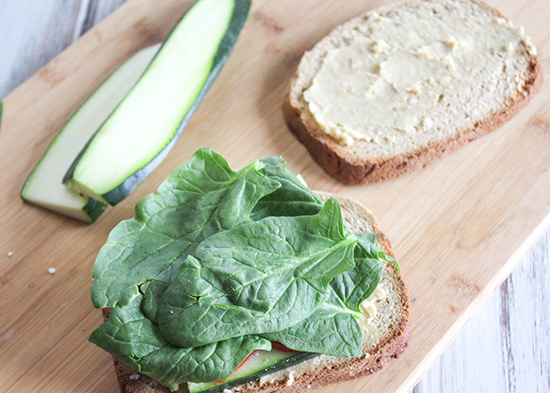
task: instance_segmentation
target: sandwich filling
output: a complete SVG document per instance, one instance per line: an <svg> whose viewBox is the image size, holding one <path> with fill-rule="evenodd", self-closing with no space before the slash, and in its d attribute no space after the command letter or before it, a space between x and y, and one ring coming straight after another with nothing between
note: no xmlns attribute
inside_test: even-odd
<svg viewBox="0 0 550 393"><path fill-rule="evenodd" d="M155 193L146 197L136 205L136 216L114 228L96 260L93 273L92 300L97 308L112 307L109 319L91 334L90 340L139 372L172 389L185 382L221 385L254 353L253 358L276 349L292 350L292 354L280 355L280 361L288 364L320 354L341 357L360 357L363 352L363 325L376 310L367 304L371 295L380 296L380 290L376 291L382 276L383 260L396 264L395 260L377 247L375 234L355 234L346 226L339 203L334 197L325 202L310 190L284 166L285 162L278 156L258 161L234 172L224 159L209 149L203 148L174 171Z"/></svg>

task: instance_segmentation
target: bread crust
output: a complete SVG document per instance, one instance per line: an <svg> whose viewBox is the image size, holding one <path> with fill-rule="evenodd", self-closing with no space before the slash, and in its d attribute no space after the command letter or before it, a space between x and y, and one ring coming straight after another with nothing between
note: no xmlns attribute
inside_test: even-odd
<svg viewBox="0 0 550 393"><path fill-rule="evenodd" d="M524 108L539 90L543 83L542 70L537 55L529 55L529 73L520 91L503 105L500 110L440 143L427 145L407 154L399 154L387 159L375 160L363 159L349 153L345 146L340 145L337 141L322 131L311 113L307 110L300 110L300 106L293 98L293 92L294 84L298 77L298 69L291 82L289 91L283 104L283 112L285 120L289 129L306 148L312 157L328 174L345 183L352 184L369 184L391 179L422 169L432 162L455 151L466 144L498 128L508 121ZM499 11L480 1L474 1L493 12L497 17L504 17ZM297 97L302 98L301 93Z"/></svg>
<svg viewBox="0 0 550 393"><path fill-rule="evenodd" d="M286 378L262 383L258 381L239 386L239 393L268 393L272 392L289 393L297 393L302 391L356 378L374 373L388 364L391 359L399 357L404 351L410 340L412 331L409 314L410 305L408 292L406 286L394 265L384 262L394 280L399 296L402 311L397 326L392 327L391 334L381 338L376 347L363 354L360 358L338 358L334 361L324 363L296 376L292 384L288 384ZM377 243L388 255L394 256L389 238L381 230L375 217L367 208L356 202L344 197L324 192L316 192L324 201L332 197L336 197L342 206L342 211L352 217L357 218L368 226L370 231L376 235ZM132 368L113 357L118 380L122 393L168 393L172 391L146 376L135 372ZM102 309L104 320L108 319L110 309Z"/></svg>

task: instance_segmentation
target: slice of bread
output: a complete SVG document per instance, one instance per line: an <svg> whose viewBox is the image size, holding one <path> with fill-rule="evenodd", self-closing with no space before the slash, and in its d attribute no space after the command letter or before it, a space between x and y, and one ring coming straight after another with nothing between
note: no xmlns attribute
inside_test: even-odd
<svg viewBox="0 0 550 393"><path fill-rule="evenodd" d="M496 10L476 0L425 0L391 4L363 14L339 26L317 43L313 49L305 53L292 80L284 108L285 119L290 129L324 170L341 181L352 184L372 183L400 176L425 167L428 163L501 126L526 105L542 83L542 74L534 46L521 28L516 28Z"/></svg>
<svg viewBox="0 0 550 393"><path fill-rule="evenodd" d="M298 392L332 383L351 379L376 372L386 365L393 358L397 358L404 350L408 344L411 332L409 316L409 299L406 287L396 269L392 264L384 262L384 270L379 287L385 292L385 296L371 296L368 301L376 307L376 314L369 317L368 322L363 324L363 356L359 358L339 358L322 355L292 367L264 377L259 380L223 392L255 393L280 392L285 393ZM393 256L390 241L380 229L374 216L363 206L346 198L336 196L342 207L343 216L353 233L375 233L377 240L377 245L389 255ZM124 363L114 359L118 380L123 393L166 393L171 391L146 376L137 373ZM318 192L321 197L326 200L334 195ZM104 318L108 318L108 311L104 309Z"/></svg>

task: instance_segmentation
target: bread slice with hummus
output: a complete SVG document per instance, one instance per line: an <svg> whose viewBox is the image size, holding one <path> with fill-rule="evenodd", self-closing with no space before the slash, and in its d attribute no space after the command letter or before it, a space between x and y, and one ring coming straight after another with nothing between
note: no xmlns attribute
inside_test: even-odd
<svg viewBox="0 0 550 393"><path fill-rule="evenodd" d="M541 70L534 45L521 27L517 28L496 10L477 0L423 0L425 1L396 3L370 11L339 26L305 53L291 82L290 91L284 107L285 119L290 129L306 147L312 156L329 174L346 183L357 184L379 182L421 169L432 161L497 128L512 117L527 104L542 82Z"/></svg>
<svg viewBox="0 0 550 393"><path fill-rule="evenodd" d="M221 385L217 391L225 393L260 393L275 392L288 393L299 392L337 382L351 379L376 372L385 366L391 359L399 356L408 344L411 332L409 316L409 299L406 287L394 265L385 261L380 283L373 295L362 304L364 319L361 325L363 333L363 355L359 358L338 358L325 355L319 355L296 365L262 377L242 385L228 387ZM375 233L377 241L376 245L393 257L390 241L380 229L375 218L366 208L351 200L338 196L344 218L353 233ZM123 393L167 393L171 391L147 376L137 373L123 363L114 358L118 380ZM322 199L327 200L333 195L327 193L317 192ZM106 319L109 313L104 313Z"/></svg>

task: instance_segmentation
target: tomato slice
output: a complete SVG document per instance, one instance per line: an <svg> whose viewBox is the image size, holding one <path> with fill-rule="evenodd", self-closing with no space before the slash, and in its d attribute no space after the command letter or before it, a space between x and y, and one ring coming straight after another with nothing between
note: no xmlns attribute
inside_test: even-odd
<svg viewBox="0 0 550 393"><path fill-rule="evenodd" d="M255 352L254 350L253 352L249 354L241 364L236 368L234 372L235 372L245 364L251 357ZM221 383L226 381L229 377L223 380L215 381L215 383ZM233 374L232 372L231 376Z"/></svg>
<svg viewBox="0 0 550 393"><path fill-rule="evenodd" d="M271 342L272 344L272 349L279 350L277 351L292 352L299 352L291 349L290 349L281 343L279 342Z"/></svg>
<svg viewBox="0 0 550 393"><path fill-rule="evenodd" d="M300 352L290 349L281 343L279 342L271 342L272 346L272 349L285 352ZM241 368L251 357L256 351L253 351L252 353L248 355L242 363L236 368L234 372L235 372ZM229 377L223 380L215 381L215 383L221 383L226 381Z"/></svg>

